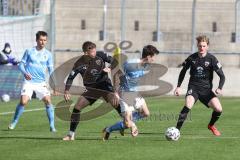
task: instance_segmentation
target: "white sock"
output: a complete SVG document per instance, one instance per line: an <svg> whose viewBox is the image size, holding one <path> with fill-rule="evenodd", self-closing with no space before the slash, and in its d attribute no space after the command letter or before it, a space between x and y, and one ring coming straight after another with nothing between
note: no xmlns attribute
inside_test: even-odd
<svg viewBox="0 0 240 160"><path fill-rule="evenodd" d="M75 134L75 132L69 131L69 134L67 135L74 136Z"/></svg>

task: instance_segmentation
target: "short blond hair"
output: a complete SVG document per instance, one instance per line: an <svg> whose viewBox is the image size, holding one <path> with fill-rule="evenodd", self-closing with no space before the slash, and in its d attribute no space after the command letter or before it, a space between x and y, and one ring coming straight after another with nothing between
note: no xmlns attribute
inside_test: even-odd
<svg viewBox="0 0 240 160"><path fill-rule="evenodd" d="M196 38L198 44L201 42L206 42L208 46L209 44L209 38L205 35L201 35Z"/></svg>

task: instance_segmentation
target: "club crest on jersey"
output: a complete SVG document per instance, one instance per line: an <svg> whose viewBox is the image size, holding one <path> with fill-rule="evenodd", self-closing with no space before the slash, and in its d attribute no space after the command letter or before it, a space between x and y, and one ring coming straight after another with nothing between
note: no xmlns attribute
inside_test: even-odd
<svg viewBox="0 0 240 160"><path fill-rule="evenodd" d="M96 60L96 64L98 65L101 65L101 60Z"/></svg>
<svg viewBox="0 0 240 160"><path fill-rule="evenodd" d="M47 60L47 55L44 55L43 59L44 57L44 60Z"/></svg>
<svg viewBox="0 0 240 160"><path fill-rule="evenodd" d="M205 67L208 67L210 63L211 62L205 61Z"/></svg>
<svg viewBox="0 0 240 160"><path fill-rule="evenodd" d="M192 89L191 89L190 90L189 89L187 93L189 94L187 95L190 95L192 94Z"/></svg>

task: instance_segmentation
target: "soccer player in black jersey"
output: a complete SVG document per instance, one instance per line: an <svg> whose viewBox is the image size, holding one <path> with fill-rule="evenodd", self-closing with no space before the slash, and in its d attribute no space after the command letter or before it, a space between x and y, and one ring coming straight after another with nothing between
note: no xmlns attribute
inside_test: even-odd
<svg viewBox="0 0 240 160"><path fill-rule="evenodd" d="M80 119L80 113L82 109L89 105L92 105L95 101L101 97L103 97L106 101L111 103L113 105L120 115L121 111L120 106L118 102L119 101L117 93L114 93L113 87L109 78L108 77L108 72L115 68L118 63L114 58L102 52L97 52L95 43L88 41L83 43L82 50L83 48L84 55L79 58L75 63L71 72L68 77L66 82L65 89L64 97L66 101L70 100L70 95L69 90L72 84L73 80L77 74L81 74L83 81L84 86L86 87L86 91L81 95L77 103L74 107L71 117L70 130L67 136L62 139L65 140L74 140L75 131L79 123ZM111 65L109 67L105 67L105 61Z"/></svg>
<svg viewBox="0 0 240 160"><path fill-rule="evenodd" d="M175 96L179 96L180 92L180 87L187 71L190 67L190 78L187 92L185 100L185 105L182 109L179 115L178 121L176 127L180 130L186 118L188 113L198 99L206 106L212 108L213 110L211 119L208 125L208 129L211 130L214 135L220 136L221 134L214 125L219 118L222 112L222 107L220 102L216 95L222 94L222 88L225 81L225 77L221 65L218 61L216 57L208 52L209 40L205 35L196 37L197 42L198 52L195 53L189 56L182 65L183 67L179 75L177 87L174 92ZM213 75L214 70L220 78L218 88L215 90L215 94L212 90L213 84L212 85Z"/></svg>

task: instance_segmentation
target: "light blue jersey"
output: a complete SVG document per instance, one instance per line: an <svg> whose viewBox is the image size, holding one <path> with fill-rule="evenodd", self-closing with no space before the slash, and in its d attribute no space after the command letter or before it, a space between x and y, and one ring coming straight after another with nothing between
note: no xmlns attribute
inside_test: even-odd
<svg viewBox="0 0 240 160"><path fill-rule="evenodd" d="M148 65L146 63L143 67L140 63L140 59L132 59L127 61L123 64L124 76L120 77L120 86L122 91L137 91L136 87L139 85L140 78L144 76L147 72Z"/></svg>
<svg viewBox="0 0 240 160"><path fill-rule="evenodd" d="M30 80L26 80L25 78L25 81L33 83L40 83L45 82L46 78L45 76L46 74L46 70L47 68L50 75L51 75L53 71L53 60L52 55L47 49L43 48L42 50L38 51L35 46L34 48L27 49L25 52L19 65L19 67L22 73L25 74L27 73L31 75L32 79Z"/></svg>

